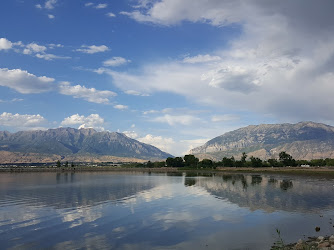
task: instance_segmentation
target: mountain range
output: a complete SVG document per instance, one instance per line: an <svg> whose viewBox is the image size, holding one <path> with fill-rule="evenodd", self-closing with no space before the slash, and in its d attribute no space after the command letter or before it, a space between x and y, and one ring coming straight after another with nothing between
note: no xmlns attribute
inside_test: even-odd
<svg viewBox="0 0 334 250"><path fill-rule="evenodd" d="M86 129L62 128L33 131L23 131L12 133L5 131L0 131L0 163L17 162L53 162L58 160L81 161L112 161L117 160L132 161L138 159L150 160L163 159L172 156L162 151L155 147L130 138L122 133L104 131L100 132L90 128Z"/></svg>
<svg viewBox="0 0 334 250"><path fill-rule="evenodd" d="M334 158L334 127L320 123L308 122L301 122L296 124L270 124L252 125L235 130L214 138L210 140L202 146L193 149L189 152L202 159L207 158L215 160L220 160L224 157L231 157L240 158L242 153L245 152L250 156L258 157L262 159L277 158L280 151L285 151L291 155L296 159L306 159L308 160L318 158Z"/></svg>

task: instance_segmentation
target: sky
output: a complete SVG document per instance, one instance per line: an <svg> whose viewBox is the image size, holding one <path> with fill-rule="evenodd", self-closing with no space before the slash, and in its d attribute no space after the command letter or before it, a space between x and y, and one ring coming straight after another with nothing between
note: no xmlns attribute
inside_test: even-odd
<svg viewBox="0 0 334 250"><path fill-rule="evenodd" d="M91 127L99 131L123 132L130 137L155 146L166 152L179 156L215 137L232 130L249 125L273 123L294 123L302 121L313 121L334 125L334 0L315 1L311 0L143 0L104 1L74 0L0 0L0 129L12 132L63 127L86 128Z"/></svg>

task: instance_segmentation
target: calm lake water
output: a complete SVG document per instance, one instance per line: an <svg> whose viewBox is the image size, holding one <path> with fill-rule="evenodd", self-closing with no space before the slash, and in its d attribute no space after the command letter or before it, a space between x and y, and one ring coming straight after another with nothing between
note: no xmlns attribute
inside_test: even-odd
<svg viewBox="0 0 334 250"><path fill-rule="evenodd" d="M92 173L0 173L0 249L83 249L87 248L94 249L268 249L277 239L276 229L280 230L284 242L291 242L310 236L334 234L334 180L328 178L297 176L243 174L218 174L210 176L197 176L197 174L184 174L176 175L168 174L96 172ZM315 232L316 225L321 228L320 232Z"/></svg>

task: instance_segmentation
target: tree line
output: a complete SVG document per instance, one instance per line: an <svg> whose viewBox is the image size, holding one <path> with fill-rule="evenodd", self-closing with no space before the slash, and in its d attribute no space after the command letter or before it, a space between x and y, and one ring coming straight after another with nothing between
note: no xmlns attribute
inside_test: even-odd
<svg viewBox="0 0 334 250"><path fill-rule="evenodd" d="M150 161L145 164L136 164L140 167L148 167L152 168L159 167L189 168L207 168L228 167L285 167L292 166L290 167L301 166L334 166L334 159L327 158L325 159L301 160L296 160L289 154L284 151L279 153L279 158L277 159L274 158L266 160L263 160L257 157L251 156L248 159L248 155L243 151L241 158L237 160L233 157L225 157L220 161L215 162L209 159L204 159L201 161L193 155L189 154L182 157L169 157L163 162L150 162Z"/></svg>

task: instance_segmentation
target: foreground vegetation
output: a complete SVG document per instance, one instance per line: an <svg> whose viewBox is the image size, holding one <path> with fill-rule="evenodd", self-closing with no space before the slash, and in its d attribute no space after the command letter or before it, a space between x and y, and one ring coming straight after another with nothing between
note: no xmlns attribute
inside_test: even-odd
<svg viewBox="0 0 334 250"><path fill-rule="evenodd" d="M300 166L305 167L320 166L334 166L334 159L327 158L327 159L300 160L296 160L290 155L284 151L279 153L279 158L275 159L263 160L257 157L252 156L248 158L247 154L243 153L240 160L236 160L233 156L229 158L225 156L221 161L215 162L209 159L204 159L201 161L193 155L186 155L183 157L174 157L176 158L168 157L166 161L154 162L149 161L146 163L135 163L125 165L128 167L158 168L165 167L177 168L190 169L215 169L220 167L227 168L250 168L273 167L295 167Z"/></svg>

